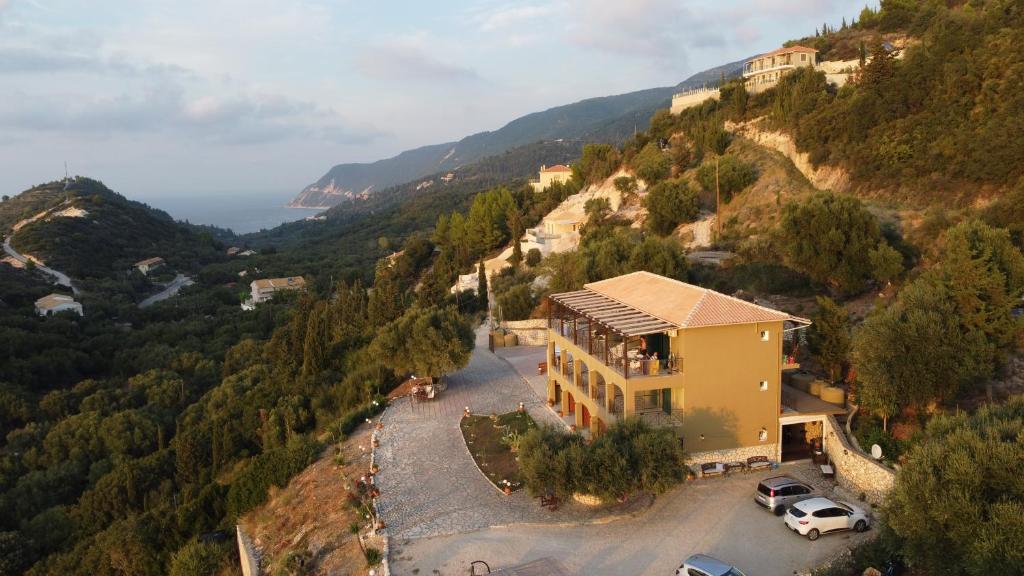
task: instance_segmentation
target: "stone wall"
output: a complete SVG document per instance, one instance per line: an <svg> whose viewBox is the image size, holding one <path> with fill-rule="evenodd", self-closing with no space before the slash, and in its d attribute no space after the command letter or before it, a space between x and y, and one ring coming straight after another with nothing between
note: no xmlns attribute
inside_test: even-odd
<svg viewBox="0 0 1024 576"><path fill-rule="evenodd" d="M775 461L778 448L778 443L765 443L759 445L720 450L704 451L691 451L691 446L686 446L687 454L686 463L699 473L699 466L704 463L741 461L746 462L747 458L754 456L765 456L771 461Z"/></svg>
<svg viewBox="0 0 1024 576"><path fill-rule="evenodd" d="M688 108L699 105L708 99L718 100L720 96L719 88L698 88L673 95L670 110L671 114L677 114Z"/></svg>
<svg viewBox="0 0 1024 576"><path fill-rule="evenodd" d="M237 540L241 566L243 576L260 576L260 561L259 556L249 537L245 534L240 526L236 526Z"/></svg>
<svg viewBox="0 0 1024 576"><path fill-rule="evenodd" d="M501 327L510 333L516 334L518 338L518 342L520 346L541 346L547 344L547 319L532 319L517 321L506 321L501 323Z"/></svg>
<svg viewBox="0 0 1024 576"><path fill-rule="evenodd" d="M847 438L844 431L834 417L830 415L824 421L824 447L832 462L838 484L845 489L856 495L863 493L868 501L876 505L882 502L893 486L895 478L894 471L877 462L853 446Z"/></svg>

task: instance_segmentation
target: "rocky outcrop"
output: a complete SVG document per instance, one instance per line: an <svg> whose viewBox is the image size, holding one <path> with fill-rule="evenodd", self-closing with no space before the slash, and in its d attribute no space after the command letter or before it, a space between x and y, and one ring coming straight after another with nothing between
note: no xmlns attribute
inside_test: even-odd
<svg viewBox="0 0 1024 576"><path fill-rule="evenodd" d="M821 166L815 167L810 161L808 153L799 151L792 137L782 132L766 130L761 127L761 117L744 123L738 123L726 122L726 129L747 138L760 145L777 151L786 156L813 186L821 190L831 190L837 192L844 192L849 188L850 184L849 176L844 169L834 166Z"/></svg>
<svg viewBox="0 0 1024 576"><path fill-rule="evenodd" d="M329 208L336 205L344 200L364 199L368 198L372 186L366 188L359 192L349 190L337 185L333 178L325 184L317 183L308 186L299 193L287 206L291 208Z"/></svg>

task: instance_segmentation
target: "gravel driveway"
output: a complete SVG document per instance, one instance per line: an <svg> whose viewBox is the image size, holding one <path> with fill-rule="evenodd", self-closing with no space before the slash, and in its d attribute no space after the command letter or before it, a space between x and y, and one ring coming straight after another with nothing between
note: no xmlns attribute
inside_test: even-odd
<svg viewBox="0 0 1024 576"><path fill-rule="evenodd" d="M561 561L569 574L593 576L671 575L685 557L698 552L707 553L734 564L751 576L790 576L819 565L852 544L867 538L870 534L841 533L825 535L813 543L788 530L782 520L753 503L752 490L760 478L785 473L806 477L814 473L807 464L786 466L777 471L693 481L657 498L652 507L642 515L601 525L565 526L520 526L486 529L470 533L412 540L396 538L392 541L391 566L393 574L460 575L468 573L469 561L484 560L493 568L513 566L548 557Z"/></svg>

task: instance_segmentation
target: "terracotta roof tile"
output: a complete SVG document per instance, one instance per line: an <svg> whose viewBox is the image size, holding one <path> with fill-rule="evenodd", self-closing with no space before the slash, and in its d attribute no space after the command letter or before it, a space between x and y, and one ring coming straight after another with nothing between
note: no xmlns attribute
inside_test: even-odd
<svg viewBox="0 0 1024 576"><path fill-rule="evenodd" d="M686 328L790 320L808 324L807 320L704 288L643 271L639 271L602 281L586 284L584 288L682 328Z"/></svg>

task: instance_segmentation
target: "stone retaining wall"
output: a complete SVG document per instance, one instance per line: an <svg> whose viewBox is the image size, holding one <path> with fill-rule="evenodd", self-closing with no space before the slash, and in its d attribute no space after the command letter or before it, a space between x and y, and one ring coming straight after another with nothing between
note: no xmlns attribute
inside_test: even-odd
<svg viewBox="0 0 1024 576"><path fill-rule="evenodd" d="M758 444L760 445L728 449L687 453L686 463L699 473L699 466L704 463L741 461L746 462L747 458L754 456L764 456L774 463L779 445L775 443Z"/></svg>
<svg viewBox="0 0 1024 576"><path fill-rule="evenodd" d="M834 417L830 415L824 420L824 447L830 458L834 467L838 484L845 489L856 495L863 493L868 501L876 505L882 502L893 486L895 478L894 471L877 462L853 446L847 438L844 431Z"/></svg>
<svg viewBox="0 0 1024 576"><path fill-rule="evenodd" d="M243 576L260 576L260 562L259 555L248 536L243 531L241 526L236 526L237 540L241 566Z"/></svg>
<svg viewBox="0 0 1024 576"><path fill-rule="evenodd" d="M532 319L517 321L506 321L501 323L501 327L508 332L517 335L519 346L539 346L547 344L547 319Z"/></svg>

